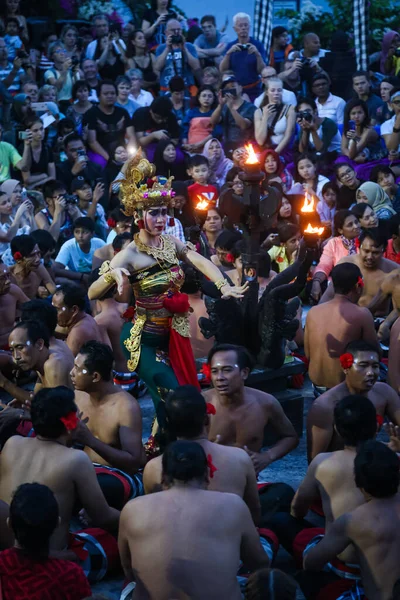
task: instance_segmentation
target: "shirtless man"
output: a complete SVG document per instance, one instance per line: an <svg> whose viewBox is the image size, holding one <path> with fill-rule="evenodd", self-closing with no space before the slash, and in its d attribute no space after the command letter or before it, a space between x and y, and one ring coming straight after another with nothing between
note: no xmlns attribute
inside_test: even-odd
<svg viewBox="0 0 400 600"><path fill-rule="evenodd" d="M351 263L343 263L335 266L331 274L335 295L333 299L320 305L312 307L307 315L305 330L304 345L305 353L309 361L309 376L314 385L314 392L316 396L340 383L345 377L339 361L340 356L349 342L361 339L373 343L378 343L372 315L368 309L356 306L363 290L363 282L360 270L357 266Z"/></svg>
<svg viewBox="0 0 400 600"><path fill-rule="evenodd" d="M245 382L252 368L250 356L244 348L228 344L221 344L214 347L209 354L208 363L211 368L211 377L214 388L204 393L204 398L216 408L216 414L210 417L209 440L225 445L243 447L248 453L253 462L254 467L257 474L273 462L287 454L298 445L298 438L294 429L278 401L271 395L252 388L245 387ZM264 434L264 429L267 424L271 425L281 439L271 448L261 453Z"/></svg>
<svg viewBox="0 0 400 600"><path fill-rule="evenodd" d="M58 325L63 328L67 329L68 333L66 342L75 357L81 346L87 341L94 340L105 343L111 346L107 334L100 329L94 318L85 312L85 299L86 293L81 287L71 283L64 283L58 288L52 299L52 304L57 310Z"/></svg>
<svg viewBox="0 0 400 600"><path fill-rule="evenodd" d="M70 376L70 362L66 360L65 355L57 350L51 350L49 346L49 333L43 323L31 321L21 321L14 328L9 336L9 344L13 360L17 368L28 372L34 369L38 376L38 380L33 391L37 392L41 387L53 387L61 385L72 387ZM28 391L20 388L7 379L0 372L0 387L22 403L30 399L32 394Z"/></svg>
<svg viewBox="0 0 400 600"><path fill-rule="evenodd" d="M147 598L154 600L167 600L174 598L240 600L241 594L236 575L240 559L251 570L268 566L270 560L262 548L248 508L237 494L207 491L208 477L208 467L206 455L199 443L185 441L178 441L169 445L162 458L163 484L169 489L130 501L122 511L118 539L121 560L127 581L136 581L133 599L140 600Z"/></svg>
<svg viewBox="0 0 400 600"><path fill-rule="evenodd" d="M123 353L120 339L122 328L125 322L122 315L126 311L128 307L127 303L119 302L115 299L117 295L117 289L114 287L104 293L102 297L97 299L96 306L99 311L94 318L100 329L106 333L110 341L114 356L114 383L118 385L123 385L125 389L130 389L134 387L137 381L137 377L133 372L128 372L127 361ZM90 284L98 279L99 275L99 269L94 269L91 274L89 282ZM131 388L124 385L125 376L128 381L134 380Z"/></svg>
<svg viewBox="0 0 400 600"><path fill-rule="evenodd" d="M113 352L109 346L95 341L85 343L80 349L75 359L71 375L75 391L75 399L82 419L74 433L74 442L83 445L86 453L95 465L101 487L110 505L121 508L130 499L143 493L142 477L137 471L145 465L146 459L142 441L142 418L140 408L136 400L127 392L114 385L112 380ZM125 481L126 486L121 486L121 478Z"/></svg>
<svg viewBox="0 0 400 600"><path fill-rule="evenodd" d="M84 452L67 447L71 440L71 433L76 425L76 408L73 390L60 386L50 389L46 388L39 391L32 400L32 421L37 438L11 437L4 446L0 458L0 499L9 504L13 493L20 484L35 482L48 486L55 494L59 507L61 523L52 536L50 542L51 556L80 562L71 545L69 550L69 525L76 502L80 502L95 526L104 528L110 531L116 531L118 526L119 512L108 506L100 489L92 463ZM91 561L86 559L84 565L85 574L93 581L92 574L86 571ZM112 536L105 533L107 543L115 550ZM91 553L92 541L85 540L85 548ZM108 565L93 563L94 567L100 570Z"/></svg>
<svg viewBox="0 0 400 600"><path fill-rule="evenodd" d="M119 252L125 248L131 241L131 235L128 231L117 235L112 242L102 247L95 250L93 257L92 265L92 269L100 268L104 261L108 260L111 261L114 256Z"/></svg>
<svg viewBox="0 0 400 600"><path fill-rule="evenodd" d="M399 268L398 264L383 257L386 244L386 240L375 230L365 230L360 237L360 253L342 258L338 264L348 263L352 263L358 266L361 272L364 283L364 287L360 298L358 304L363 307L369 307L374 316L382 316L386 317L389 313L389 299L385 298L378 303L374 303L371 310L372 301L377 295L382 282L388 273ZM331 284L321 299L320 304L333 298L334 293L334 289Z"/></svg>
<svg viewBox="0 0 400 600"><path fill-rule="evenodd" d="M353 510L365 502L365 498L354 483L354 461L358 446L365 441L374 439L377 427L376 420L376 410L370 401L361 396L348 396L337 403L334 412L335 427L344 442L344 449L329 453L321 453L312 461L292 503L291 514L279 513L273 516L268 525L277 535L280 542L289 553L295 556L297 563L301 565L304 551L315 543L315 537L329 532L335 520L349 510ZM343 583L343 578L353 580L349 584L350 588L354 583L354 578L360 575L358 568L353 574L345 564L357 565L357 557L354 547L350 545L345 551L340 554L335 562L337 581ZM318 586L319 597L323 598L323 589L328 583L332 586L334 578L331 570L325 580L322 576L313 584L311 576L301 578L304 595L308 598L315 595L309 591ZM325 531L319 531L309 522L304 519L309 509L321 500L325 520Z"/></svg>
<svg viewBox="0 0 400 600"><path fill-rule="evenodd" d="M382 281L377 294L368 307L372 312L375 306L389 299L392 299L393 309L391 312L381 324L378 331L378 339L387 342L389 339L391 328L394 323L400 315L398 307L400 307L400 268L394 271L393 271L384 277Z"/></svg>
<svg viewBox="0 0 400 600"><path fill-rule="evenodd" d="M209 475L210 479L208 489L215 491L234 493L243 498L248 507L256 525L259 524L261 514L260 503L255 474L252 461L244 450L213 443L207 439L207 432L209 424L209 419L206 402L201 394L194 386L187 385L178 387L166 400L166 412L168 433L177 438L198 443L210 458ZM162 491L162 455L150 461L145 468L143 476L143 481L146 494Z"/></svg>
<svg viewBox="0 0 400 600"><path fill-rule="evenodd" d="M13 238L11 242L11 250L16 263L10 268L11 278L12 282L16 284L29 299L34 299L37 295L41 286L45 288L44 293L48 295L54 294L56 287L44 265L41 262L41 254L38 246L32 236L28 235L21 235Z"/></svg>
<svg viewBox="0 0 400 600"><path fill-rule="evenodd" d="M388 376L387 380L389 385L400 395L400 316L395 322L390 331L390 338L388 360Z"/></svg>
<svg viewBox="0 0 400 600"><path fill-rule="evenodd" d="M394 586L400 575L400 564L398 559L400 552L400 497L398 491L400 481L399 460L395 453L383 444L375 441L367 441L360 447L354 462L355 483L367 501L354 510L345 513L332 524L326 535L318 545L308 551L304 558L304 569L312 571L321 571L326 564L352 544L361 570L362 583L357 583L354 596L360 600L392 600Z"/></svg>
<svg viewBox="0 0 400 600"><path fill-rule="evenodd" d="M307 449L309 462L320 453L343 449L343 441L335 430L333 423L334 406L343 398L349 395L357 394L368 398L375 407L378 421L383 422L385 416L396 425L400 425L400 399L397 393L386 383L378 382L379 370L379 359L378 348L363 341L357 341L349 344L346 348L342 359L345 381L326 392L316 399L309 412L307 422Z"/></svg>
<svg viewBox="0 0 400 600"><path fill-rule="evenodd" d="M3 350L8 348L8 337L15 323L17 311L23 303L28 301L29 299L19 287L11 282L9 268L5 265L0 263L0 346Z"/></svg>

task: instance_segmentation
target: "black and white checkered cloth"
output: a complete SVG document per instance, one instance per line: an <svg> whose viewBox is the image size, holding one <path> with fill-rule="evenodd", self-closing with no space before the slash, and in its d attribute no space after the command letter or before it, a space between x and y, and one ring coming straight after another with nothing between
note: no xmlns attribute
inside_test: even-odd
<svg viewBox="0 0 400 600"><path fill-rule="evenodd" d="M254 25L254 38L260 41L265 46L267 59L268 59L270 50L273 19L273 0L255 0Z"/></svg>
<svg viewBox="0 0 400 600"><path fill-rule="evenodd" d="M353 11L354 33L355 50L357 62L357 68L359 69L366 70L368 66L367 41L368 21L368 11L367 4L368 0L353 0Z"/></svg>

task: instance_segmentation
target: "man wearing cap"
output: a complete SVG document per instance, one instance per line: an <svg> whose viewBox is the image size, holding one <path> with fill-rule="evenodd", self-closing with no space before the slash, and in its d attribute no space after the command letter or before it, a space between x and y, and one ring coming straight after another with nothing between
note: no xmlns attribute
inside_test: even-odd
<svg viewBox="0 0 400 600"><path fill-rule="evenodd" d="M260 74L265 65L266 56L264 47L261 43L250 36L250 28L251 20L249 15L245 13L237 13L233 18L233 27L238 36L236 40L228 44L225 55L220 64L220 70L222 74L231 69L237 80L249 97L252 102L261 92L261 85Z"/></svg>
<svg viewBox="0 0 400 600"><path fill-rule="evenodd" d="M341 97L333 95L330 91L330 84L329 77L324 73L317 73L312 79L311 87L312 91L316 98L315 99L319 117L324 118L329 118L337 124L343 124L344 115L344 111L346 103Z"/></svg>
<svg viewBox="0 0 400 600"><path fill-rule="evenodd" d="M211 116L210 121L213 128L216 124L221 123L223 128L223 140L225 152L227 155L254 137L254 115L256 108L253 104L244 100L242 96L242 88L234 75L226 77L222 83L220 92L218 96L219 100L219 104Z"/></svg>

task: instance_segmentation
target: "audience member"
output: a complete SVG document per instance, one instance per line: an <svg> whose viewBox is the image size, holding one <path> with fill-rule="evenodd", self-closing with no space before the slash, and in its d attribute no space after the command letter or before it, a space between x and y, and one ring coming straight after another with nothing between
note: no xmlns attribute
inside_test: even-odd
<svg viewBox="0 0 400 600"><path fill-rule="evenodd" d="M261 80L264 87L264 91L254 100L254 104L258 109L265 98L267 92L268 80L277 76L277 73L274 67L267 66L262 69L261 74ZM297 100L295 94L289 90L283 89L282 92L282 100L283 104L286 104L296 106Z"/></svg>
<svg viewBox="0 0 400 600"><path fill-rule="evenodd" d="M372 125L375 125L377 121L377 110L384 105L383 100L376 95L372 93L371 89L372 87L371 81L369 75L366 71L357 71L352 75L353 89L358 99L365 102L368 110L363 112L369 115Z"/></svg>
<svg viewBox="0 0 400 600"><path fill-rule="evenodd" d="M337 208L340 209L349 209L356 201L356 191L363 182L357 175L355 169L349 164L345 162L337 162L335 168L337 178L340 185L338 197Z"/></svg>
<svg viewBox="0 0 400 600"><path fill-rule="evenodd" d="M155 99L151 105L138 109L135 113L133 119L133 123L138 142L143 148L147 148L152 144L154 153L156 143L161 140L169 138L176 143L178 143L180 135L179 125L172 110L172 104L169 98L164 97L160 97Z"/></svg>
<svg viewBox="0 0 400 600"><path fill-rule="evenodd" d="M233 16L233 27L237 35L237 39L229 43L226 47L225 55L220 64L220 71L223 73L228 71L232 71L236 79L242 88L252 101L258 96L261 91L260 73L265 66L266 57L264 45L259 41L250 36L250 30L251 20L248 14L241 12Z"/></svg>
<svg viewBox="0 0 400 600"><path fill-rule="evenodd" d="M142 74L141 81L141 85L146 89L152 89L156 91L158 77L155 71L155 57L153 53L150 53L148 47L145 36L142 30L134 30L129 36L127 43L127 48L126 55L128 62L129 71L132 69L140 70Z"/></svg>
<svg viewBox="0 0 400 600"><path fill-rule="evenodd" d="M342 97L333 95L330 91L330 83L329 78L325 73L315 74L312 81L312 92L316 97L316 104L319 117L323 118L326 117L338 124L343 124L345 106L346 104Z"/></svg>
<svg viewBox="0 0 400 600"><path fill-rule="evenodd" d="M289 37L287 29L282 26L277 26L272 29L271 38L271 47L269 61L269 65L276 70L275 74L281 71L283 64L293 49L293 46L289 42Z"/></svg>
<svg viewBox="0 0 400 600"><path fill-rule="evenodd" d="M76 133L72 133L65 138L64 143L64 147L66 158L64 161L56 164L56 171L57 179L64 184L64 189L71 191L72 181L77 177L83 177L93 188L96 181L102 178L103 172L100 166L89 160L83 139Z"/></svg>
<svg viewBox="0 0 400 600"><path fill-rule="evenodd" d="M396 213L400 213L400 186L396 182L396 176L392 169L387 165L377 165L372 169L370 177L371 181L380 185L389 198Z"/></svg>
<svg viewBox="0 0 400 600"><path fill-rule="evenodd" d="M143 19L141 27L143 31L148 44L151 50L155 49L166 41L167 36L166 27L168 20L179 18L176 12L171 9L171 0L152 0L151 7L146 10L143 15Z"/></svg>
<svg viewBox="0 0 400 600"><path fill-rule="evenodd" d="M388 196L381 186L376 183L370 181L362 184L356 191L356 201L357 203L361 202L369 204L374 211L378 219L386 220L391 218L396 213Z"/></svg>
<svg viewBox="0 0 400 600"><path fill-rule="evenodd" d="M341 146L341 138L336 123L331 119L327 117L321 117L318 112L316 103L311 99L303 98L299 98L296 108L297 113L296 120L300 128L299 140L298 145L299 152L305 152L314 151L321 154L324 162L329 163L333 162L337 156Z"/></svg>
<svg viewBox="0 0 400 600"><path fill-rule="evenodd" d="M129 99L137 103L142 107L150 106L154 99L154 96L150 92L143 89L143 71L138 68L131 68L125 73L129 78L131 82L131 91L129 97Z"/></svg>
<svg viewBox="0 0 400 600"><path fill-rule="evenodd" d="M221 57L225 52L229 40L227 36L219 32L216 27L216 21L214 15L204 15L201 20L201 28L203 33L195 39L194 44L196 48L198 56L202 61L204 65L219 65L222 59Z"/></svg>
<svg viewBox="0 0 400 600"><path fill-rule="evenodd" d="M83 118L85 113L92 108L93 104L89 99L89 94L90 90L89 85L86 80L79 80L74 83L72 90L72 96L73 104L69 106L66 112L66 117L71 118L74 122L76 131L81 135L83 135Z"/></svg>

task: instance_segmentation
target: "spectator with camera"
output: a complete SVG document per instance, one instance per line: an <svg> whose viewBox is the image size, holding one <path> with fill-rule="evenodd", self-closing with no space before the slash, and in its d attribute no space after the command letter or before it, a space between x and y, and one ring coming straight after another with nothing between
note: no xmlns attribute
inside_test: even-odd
<svg viewBox="0 0 400 600"><path fill-rule="evenodd" d="M67 136L64 141L64 148L67 160L56 164L56 176L57 180L61 181L67 190L71 192L71 185L74 178L81 176L93 186L96 180L102 178L103 172L102 168L88 158L85 145L81 137L77 133L72 133Z"/></svg>
<svg viewBox="0 0 400 600"><path fill-rule="evenodd" d="M110 30L109 22L107 16L103 14L97 14L93 19L93 26L95 33L95 39L89 43L86 49L86 59L94 59L100 40L105 37L109 38ZM127 49L123 40L118 40L123 50ZM118 36L113 35L110 39L115 42L116 42L115 38Z"/></svg>
<svg viewBox="0 0 400 600"><path fill-rule="evenodd" d="M298 149L300 153L315 152L322 154L325 161L333 162L336 159L341 147L341 137L335 122L329 118L319 116L316 103L312 99L304 98L299 98L296 110L296 120L300 128L300 132L298 142Z"/></svg>
<svg viewBox="0 0 400 600"><path fill-rule="evenodd" d="M171 19L180 19L176 12L170 9L173 0L152 0L151 7L144 12L141 28L142 29L148 44L153 51L160 45L166 42L167 35L166 28L167 22Z"/></svg>
<svg viewBox="0 0 400 600"><path fill-rule="evenodd" d="M250 36L250 30L251 20L249 15L245 13L237 13L233 18L233 26L238 38L227 46L225 55L220 64L220 71L223 73L229 70L233 71L235 77L242 88L252 102L261 93L261 87L260 74L265 65L266 56L264 45Z"/></svg>
<svg viewBox="0 0 400 600"><path fill-rule="evenodd" d="M97 181L94 190L89 180L85 180L83 176L79 176L73 180L71 186L71 192L77 196L77 205L83 217L88 217L94 221L95 227L95 232L98 237L105 240L109 231L103 206L99 203L104 195L105 187L104 183L101 181Z"/></svg>
<svg viewBox="0 0 400 600"><path fill-rule="evenodd" d="M54 180L56 172L53 154L50 148L45 145L45 132L42 120L36 116L26 122L27 128L31 132L32 136L30 147L31 158L29 170L22 173L25 186L29 189L44 185L47 181Z"/></svg>
<svg viewBox="0 0 400 600"><path fill-rule="evenodd" d="M81 53L78 48L78 39L79 33L76 27L70 24L66 24L61 31L60 36L60 40L64 45L67 57L73 59L77 60L79 62L81 57Z"/></svg>
<svg viewBox="0 0 400 600"><path fill-rule="evenodd" d="M254 115L256 108L253 104L243 99L242 94L242 88L236 78L233 75L226 78L222 83L221 89L218 95L219 104L211 116L210 123L214 127L220 122L223 130L223 144L225 153L229 158L234 150L252 139L254 135Z"/></svg>
<svg viewBox="0 0 400 600"><path fill-rule="evenodd" d="M103 80L99 86L99 106L94 106L84 115L83 126L87 125L88 131L88 144L90 149L89 158L104 168L112 155L114 147L125 144L125 138L136 147L136 141L135 132L130 117L126 110L115 105L117 101L117 89L115 83L110 80Z"/></svg>
<svg viewBox="0 0 400 600"><path fill-rule="evenodd" d="M49 58L54 62L54 67L47 70L44 74L44 82L54 86L57 90L57 100L60 110L65 113L69 106L71 101L73 84L80 79L79 65L78 61L72 59L67 57L64 45L60 42L54 42L49 48Z"/></svg>
<svg viewBox="0 0 400 600"><path fill-rule="evenodd" d="M173 112L172 104L170 99L166 97L159 97L155 99L150 107L143 107L137 110L133 117L133 122L137 135L138 143L144 148L146 148L146 153L151 148L154 153L156 145L159 141L170 138L176 144L178 144L180 135L180 129L176 118Z"/></svg>
<svg viewBox="0 0 400 600"><path fill-rule="evenodd" d="M302 78L301 73L304 65L303 61L299 57L294 59L286 60L283 65L283 70L279 73L279 77L283 83L284 89L291 92L296 95L302 91Z"/></svg>
<svg viewBox="0 0 400 600"><path fill-rule="evenodd" d="M116 33L109 33L98 40L93 58L96 62L101 79L110 79L115 80L115 78L124 74L125 70L125 64L127 61L123 53L124 51L120 44L123 41L116 37Z"/></svg>
<svg viewBox="0 0 400 600"><path fill-rule="evenodd" d="M49 232L60 247L65 241L71 238L73 230L73 223L81 214L77 205L77 201L75 196L71 196L67 193L65 185L60 181L49 181L44 187L43 193L46 206L34 216L39 229L43 229Z"/></svg>
<svg viewBox="0 0 400 600"><path fill-rule="evenodd" d="M9 60L8 49L4 38L0 38L0 82L6 87L10 93L16 93L20 88L22 79L26 76L26 72L22 67L22 58L17 54L16 58L12 62ZM28 69L27 73L32 79L31 69ZM20 51L25 54L25 51Z"/></svg>
<svg viewBox="0 0 400 600"><path fill-rule="evenodd" d="M229 41L227 36L219 32L216 27L216 21L214 15L204 15L200 22L203 33L198 36L195 41L194 44L197 50L198 56L202 61L204 66L211 65L219 65L222 59L223 54Z"/></svg>
<svg viewBox="0 0 400 600"><path fill-rule="evenodd" d="M328 118L338 124L343 124L344 112L346 103L341 97L333 95L330 91L330 84L329 77L324 73L317 73L313 78L311 87L313 95L316 97L316 104L319 116L323 118Z"/></svg>
<svg viewBox="0 0 400 600"><path fill-rule="evenodd" d="M317 34L309 32L305 35L303 39L303 49L300 50L300 56L305 58L312 62L317 62L326 55L330 51L321 48L320 38Z"/></svg>
<svg viewBox="0 0 400 600"><path fill-rule="evenodd" d="M162 93L168 92L168 85L171 78L177 75L184 79L186 88L190 91L190 89L195 83L195 77L201 83L201 71L200 64L195 46L193 44L185 42L182 32L182 27L178 20L172 19L167 22L166 29L166 43L158 46L156 52L156 60L155 67L156 71L160 73L160 88Z"/></svg>
<svg viewBox="0 0 400 600"><path fill-rule="evenodd" d="M21 156L14 146L8 142L0 141L0 178L0 184L11 178L10 169L12 168L22 171L29 171L31 164L31 159L30 146L32 138L31 132L25 132L24 141L24 146L23 155ZM3 127L0 121L0 140L3 132Z"/></svg>

